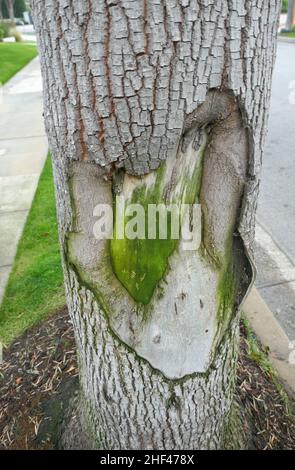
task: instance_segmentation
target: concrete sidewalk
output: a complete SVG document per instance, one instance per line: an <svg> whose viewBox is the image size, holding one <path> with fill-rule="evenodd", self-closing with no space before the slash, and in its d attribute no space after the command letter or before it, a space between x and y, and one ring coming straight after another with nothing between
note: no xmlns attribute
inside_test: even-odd
<svg viewBox="0 0 295 470"><path fill-rule="evenodd" d="M253 287L242 308L255 334L258 338L262 345L268 349L268 358L276 370L281 381L293 400L295 396L295 343L289 339L284 330L276 320L272 312L264 301L255 287Z"/></svg>
<svg viewBox="0 0 295 470"><path fill-rule="evenodd" d="M44 129L42 113L42 85L39 60L37 57L25 67L0 89L0 304L15 256L18 242L22 232L32 202L39 178L48 150L47 140Z"/></svg>

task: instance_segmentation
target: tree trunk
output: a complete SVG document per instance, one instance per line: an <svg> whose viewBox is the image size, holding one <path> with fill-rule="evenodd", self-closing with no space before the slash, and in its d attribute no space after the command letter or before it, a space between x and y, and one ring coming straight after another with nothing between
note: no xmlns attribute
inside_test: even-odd
<svg viewBox="0 0 295 470"><path fill-rule="evenodd" d="M80 372L81 398L79 406L80 425L91 447L110 449L214 449L222 447L233 404L238 338L239 309L253 281L252 248L256 203L276 43L280 2L164 0L101 0L95 1L31 0L40 53L44 87L45 121L53 158L59 223L68 304L75 331ZM113 206L116 196L145 207L153 203L200 204L202 212L202 234L199 249L186 250L184 241L153 239L96 239L93 234L98 221L97 204ZM65 441L70 448L79 444L67 436ZM115 211L114 223L120 218Z"/></svg>
<svg viewBox="0 0 295 470"><path fill-rule="evenodd" d="M293 0L289 0L288 5L288 12L287 17L286 28L289 32L292 28L292 27L295 23L295 1Z"/></svg>
<svg viewBox="0 0 295 470"><path fill-rule="evenodd" d="M8 11L9 19L14 22L15 17L14 16L14 0L6 0L7 9Z"/></svg>

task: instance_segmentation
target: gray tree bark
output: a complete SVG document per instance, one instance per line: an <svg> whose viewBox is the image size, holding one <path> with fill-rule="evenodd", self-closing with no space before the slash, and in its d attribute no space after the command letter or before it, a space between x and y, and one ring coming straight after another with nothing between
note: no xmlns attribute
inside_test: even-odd
<svg viewBox="0 0 295 470"><path fill-rule="evenodd" d="M287 16L286 29L290 31L291 30L295 20L295 1L293 0L289 0L288 5L288 12Z"/></svg>
<svg viewBox="0 0 295 470"><path fill-rule="evenodd" d="M31 0L40 53L44 88L44 110L46 127L53 158L59 224L68 304L75 331L80 372L81 395L77 433L88 437L86 446L109 449L216 449L222 447L233 407L240 307L253 281L252 247L262 154L265 134L281 1L252 0L218 1L204 0L99 0L95 1ZM116 194L123 195L126 200L144 203L180 201L199 202L202 209L202 238L200 250L184 251L179 244L165 259L160 245L134 244L94 239L95 205L102 202L112 205ZM167 264L165 270L155 280L159 259ZM67 435L64 441L69 448L79 445Z"/></svg>

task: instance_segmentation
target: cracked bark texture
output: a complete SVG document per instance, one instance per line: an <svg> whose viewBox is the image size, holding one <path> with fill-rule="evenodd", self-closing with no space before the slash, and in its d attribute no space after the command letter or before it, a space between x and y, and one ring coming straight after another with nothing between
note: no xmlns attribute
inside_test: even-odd
<svg viewBox="0 0 295 470"><path fill-rule="evenodd" d="M170 162L186 154L190 143L197 149L200 135L205 127L210 137L206 150L200 197L205 222L204 241L209 256L215 258L215 251L225 253L228 241L226 229L230 228L231 250L242 273L251 255L262 152L265 135L280 5L278 0L93 0L72 2L68 0L31 0L40 53L44 90L44 112L46 128L53 157L61 244L63 251L65 279L69 308L74 325L79 359L83 414L88 416L87 422L93 438L89 446L111 449L141 448L168 449L212 449L221 447L233 399L237 342L238 307L251 280L248 274L241 282L241 292L237 293L232 314L219 338L213 357L205 372L186 375L176 380L169 379L135 351L127 341L123 341L88 283L84 281L68 258L67 243L69 233L74 232L75 204L79 209L79 200L72 200L70 178L72 165L96 165L106 181L121 168L128 175L142 177L158 169L163 161ZM75 440L65 439L68 447L75 447ZM93 254L89 240L89 258Z"/></svg>
<svg viewBox="0 0 295 470"><path fill-rule="evenodd" d="M214 362L206 374L196 374L179 381L170 381L164 378L161 373L152 369L148 363L137 356L132 350L128 350L116 336L111 333L106 319L91 292L78 284L75 276L69 275L68 285L71 311L75 313L73 317L78 349L84 353L79 357L80 377L83 392L74 419L78 416L81 423L87 422L87 432L92 435L87 444L90 448L115 449L215 449L219 448L223 438L224 425L227 420L232 403L235 384L235 365L237 357L239 324L237 316L226 336ZM63 447L76 448L80 438L81 428L77 427L74 437L70 423L69 431L64 433Z"/></svg>

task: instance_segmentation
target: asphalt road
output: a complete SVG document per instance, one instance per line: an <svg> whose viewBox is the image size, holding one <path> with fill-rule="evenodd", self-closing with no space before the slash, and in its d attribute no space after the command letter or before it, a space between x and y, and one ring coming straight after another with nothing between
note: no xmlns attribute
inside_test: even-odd
<svg viewBox="0 0 295 470"><path fill-rule="evenodd" d="M265 149L262 173L261 189L257 212L258 227L256 241L257 264L258 272L257 285L263 298L274 312L290 339L295 340L295 59L295 43L279 42L277 58L274 72L268 135Z"/></svg>
<svg viewBox="0 0 295 470"><path fill-rule="evenodd" d="M258 208L258 218L270 231L280 246L295 264L295 44L279 42L277 59L274 72L268 134L264 157L260 198ZM293 89L293 105L289 102Z"/></svg>

